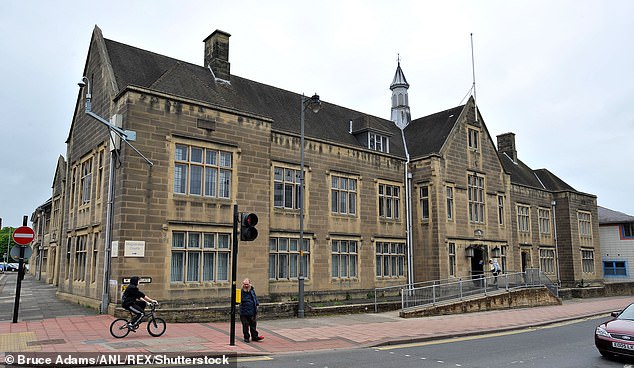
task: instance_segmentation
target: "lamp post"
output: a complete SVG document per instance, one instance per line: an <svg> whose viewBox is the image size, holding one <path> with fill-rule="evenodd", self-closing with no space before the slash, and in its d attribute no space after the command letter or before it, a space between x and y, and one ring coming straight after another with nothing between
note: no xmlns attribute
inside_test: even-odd
<svg viewBox="0 0 634 368"><path fill-rule="evenodd" d="M91 108L91 98L92 94L90 80L84 75L78 85L81 88L86 87L85 102L85 114L93 118L108 127L110 133L111 147L109 162L108 192L106 214L105 242L104 249L104 263L102 293L102 297L100 311L103 314L107 313L109 301L109 283L111 267L110 257L111 259L112 232L113 212L115 169L114 165L118 147L112 134L113 133L120 137L122 141L129 146L147 162L151 168L154 164L132 145L129 141L136 141L136 132L122 129L111 122L94 113Z"/></svg>
<svg viewBox="0 0 634 368"><path fill-rule="evenodd" d="M300 227L299 250L300 255L299 259L298 292L298 309L297 318L304 318L304 280L303 259L304 218L304 136L305 114L306 108L310 109L313 113L317 113L321 107L321 102L319 96L316 94L309 98L305 97L302 93L301 102L300 137L300 156L300 182L299 195L300 201L299 205L300 213Z"/></svg>

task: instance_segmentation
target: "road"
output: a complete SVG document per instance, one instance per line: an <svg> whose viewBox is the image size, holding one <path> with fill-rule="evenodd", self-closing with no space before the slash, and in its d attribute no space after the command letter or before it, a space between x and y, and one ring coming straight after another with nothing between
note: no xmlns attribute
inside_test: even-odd
<svg viewBox="0 0 634 368"><path fill-rule="evenodd" d="M451 339L346 351L342 350L305 354L284 355L262 358L243 358L237 366L241 368L345 368L352 367L377 368L396 367L400 368L419 367L441 368L458 367L466 368L525 367L567 368L590 367L634 367L633 362L603 358L594 347L594 327L606 319L606 317L574 321L536 328L487 335L456 338Z"/></svg>

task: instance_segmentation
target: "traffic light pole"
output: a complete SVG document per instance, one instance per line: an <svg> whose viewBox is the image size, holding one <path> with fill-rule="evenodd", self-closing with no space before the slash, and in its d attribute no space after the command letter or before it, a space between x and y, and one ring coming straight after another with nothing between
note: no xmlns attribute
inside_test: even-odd
<svg viewBox="0 0 634 368"><path fill-rule="evenodd" d="M239 219L238 206L237 204L234 205L233 220L233 236L232 259L231 286L231 312L230 335L230 345L233 346L235 345L235 334L236 312L236 289L237 267L238 243L237 228Z"/></svg>

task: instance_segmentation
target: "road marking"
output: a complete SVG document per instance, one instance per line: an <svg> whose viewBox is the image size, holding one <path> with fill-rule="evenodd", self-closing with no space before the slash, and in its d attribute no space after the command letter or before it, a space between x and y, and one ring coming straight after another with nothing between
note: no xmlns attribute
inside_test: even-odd
<svg viewBox="0 0 634 368"><path fill-rule="evenodd" d="M249 357L239 357L237 358L237 362L245 362L260 361L264 361L273 360L273 358L269 356L253 356Z"/></svg>
<svg viewBox="0 0 634 368"><path fill-rule="evenodd" d="M443 339L418 342L395 345L376 347L374 349L382 351L414 347L433 345L456 342L466 341L517 334L558 327L578 323L597 318L596 316L589 317L567 321L554 323L542 326L530 327L517 330L508 331L491 333L461 337L455 337Z"/></svg>

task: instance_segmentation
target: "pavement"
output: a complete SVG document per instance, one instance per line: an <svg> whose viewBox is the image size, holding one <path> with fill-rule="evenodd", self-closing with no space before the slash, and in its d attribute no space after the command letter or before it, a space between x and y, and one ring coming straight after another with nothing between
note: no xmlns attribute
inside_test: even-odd
<svg viewBox="0 0 634 368"><path fill-rule="evenodd" d="M397 311L389 312L268 320L258 321L258 329L265 339L259 342L243 343L240 324L237 318L235 345L230 345L230 322L192 323L168 323L166 333L159 338L148 335L144 322L137 331L122 339L114 339L108 331L114 316L98 314L94 311L56 298L54 287L27 275L22 282L17 324L12 322L13 316L17 277L16 273L0 274L0 363L4 362L6 353L100 353L155 354L180 353L184 354L235 353L240 356L269 355L337 349L349 349L405 343L527 328L594 316L609 316L610 311L619 310L634 301L634 296L565 300L562 305L404 319L399 317Z"/></svg>

